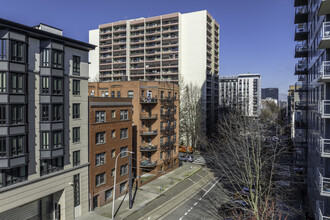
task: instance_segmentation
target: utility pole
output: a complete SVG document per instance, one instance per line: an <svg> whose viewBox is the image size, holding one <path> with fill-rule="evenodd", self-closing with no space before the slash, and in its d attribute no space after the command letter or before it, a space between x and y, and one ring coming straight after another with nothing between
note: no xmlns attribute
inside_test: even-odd
<svg viewBox="0 0 330 220"><path fill-rule="evenodd" d="M131 209L133 204L132 203L132 166L131 155L129 155L129 209Z"/></svg>

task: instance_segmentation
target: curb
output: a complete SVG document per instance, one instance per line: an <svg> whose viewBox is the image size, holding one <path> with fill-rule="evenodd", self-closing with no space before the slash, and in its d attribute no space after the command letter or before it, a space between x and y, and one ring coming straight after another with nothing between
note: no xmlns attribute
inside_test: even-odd
<svg viewBox="0 0 330 220"><path fill-rule="evenodd" d="M203 167L200 167L199 169L195 171L191 174L185 178L171 186L171 187L166 189L159 194L159 195L148 202L143 206L146 206L150 203L154 201L154 200L158 198L168 190L175 186L176 185L182 182L183 181L184 181L196 173L203 169ZM125 217L123 218L125 219L137 212L141 210L135 210L135 211L131 213Z"/></svg>

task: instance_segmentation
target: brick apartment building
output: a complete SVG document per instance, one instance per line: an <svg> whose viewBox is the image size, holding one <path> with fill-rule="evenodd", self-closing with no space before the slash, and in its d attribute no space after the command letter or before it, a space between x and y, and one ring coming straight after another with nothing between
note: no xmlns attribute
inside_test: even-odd
<svg viewBox="0 0 330 220"><path fill-rule="evenodd" d="M89 95L99 97L125 97L132 98L133 109L132 118L134 124L133 129L133 148L134 154L133 166L136 168L135 173L139 186L144 184L173 169L178 166L179 124L179 90L178 85L174 83L143 81L128 81L126 82L113 82L89 83Z"/></svg>
<svg viewBox="0 0 330 220"><path fill-rule="evenodd" d="M89 180L89 185L91 197L91 205L93 209L112 201L113 193L115 165L115 161L118 154L121 153L118 157L117 165L116 184L116 198L126 192L128 188L129 168L129 154L123 151L132 151L132 99L126 98L91 97L89 98L89 157L90 165Z"/></svg>

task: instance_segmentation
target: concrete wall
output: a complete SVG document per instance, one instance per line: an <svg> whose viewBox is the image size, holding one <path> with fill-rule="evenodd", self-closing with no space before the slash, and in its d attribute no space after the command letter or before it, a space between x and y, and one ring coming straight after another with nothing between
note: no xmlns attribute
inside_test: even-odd
<svg viewBox="0 0 330 220"><path fill-rule="evenodd" d="M89 70L89 81L92 82L97 82L99 78L99 29L94 29L96 30L90 30L89 33L89 43L94 45L98 47L94 48L96 49L89 52L89 63L90 61Z"/></svg>

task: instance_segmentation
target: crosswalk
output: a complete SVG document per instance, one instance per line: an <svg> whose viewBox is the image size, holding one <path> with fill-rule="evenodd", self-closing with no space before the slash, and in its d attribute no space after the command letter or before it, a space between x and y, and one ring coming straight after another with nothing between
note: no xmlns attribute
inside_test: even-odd
<svg viewBox="0 0 330 220"><path fill-rule="evenodd" d="M192 162L195 164L201 165L205 165L205 159L202 157L197 158L195 161Z"/></svg>

